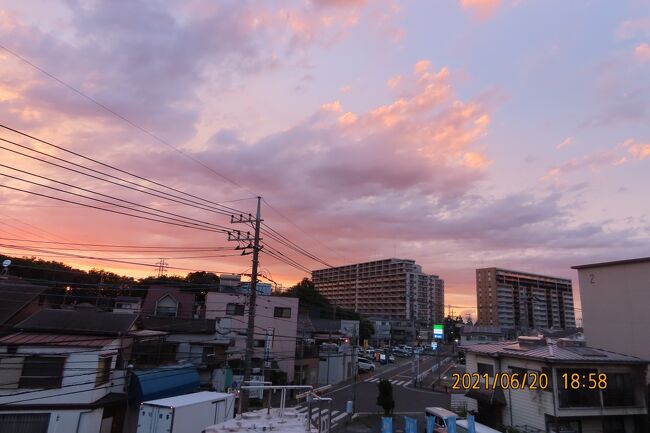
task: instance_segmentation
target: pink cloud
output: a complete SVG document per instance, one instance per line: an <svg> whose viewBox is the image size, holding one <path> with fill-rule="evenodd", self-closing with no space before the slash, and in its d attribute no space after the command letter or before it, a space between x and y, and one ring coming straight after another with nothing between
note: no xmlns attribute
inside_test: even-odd
<svg viewBox="0 0 650 433"><path fill-rule="evenodd" d="M573 138L571 137L567 137L561 142L556 145L556 149L562 149L572 144L573 140Z"/></svg>
<svg viewBox="0 0 650 433"><path fill-rule="evenodd" d="M469 10L473 12L478 17L483 19L492 16L501 4L501 0L460 0L460 4L463 9Z"/></svg>
<svg viewBox="0 0 650 433"><path fill-rule="evenodd" d="M650 46L646 43L642 43L637 46L636 47L634 51L635 56L639 61L644 62L649 61L650 59Z"/></svg>
<svg viewBox="0 0 650 433"><path fill-rule="evenodd" d="M340 92L345 94L349 93L352 89L351 85L343 85L345 86L341 86L339 89Z"/></svg>
<svg viewBox="0 0 650 433"><path fill-rule="evenodd" d="M640 143L633 139L629 139L620 145L624 148L627 148L629 155L636 159L641 160L650 157L650 143Z"/></svg>
<svg viewBox="0 0 650 433"><path fill-rule="evenodd" d="M637 19L624 21L620 24L617 33L618 38L623 39L630 39L638 37L650 37L650 17L645 17Z"/></svg>

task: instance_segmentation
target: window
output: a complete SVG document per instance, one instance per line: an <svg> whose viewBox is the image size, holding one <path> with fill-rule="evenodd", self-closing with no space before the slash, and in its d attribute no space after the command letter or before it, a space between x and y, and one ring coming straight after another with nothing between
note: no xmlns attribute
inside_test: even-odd
<svg viewBox="0 0 650 433"><path fill-rule="evenodd" d="M243 316L244 314L244 305L242 304L232 303L228 303L226 307L226 313L227 315L236 316Z"/></svg>
<svg viewBox="0 0 650 433"><path fill-rule="evenodd" d="M19 388L43 388L45 389L61 387L65 358L61 357L32 356L25 358L19 383Z"/></svg>
<svg viewBox="0 0 650 433"><path fill-rule="evenodd" d="M156 316L175 317L177 316L178 304L170 295L167 295L162 298L156 303L156 309L155 314Z"/></svg>
<svg viewBox="0 0 650 433"><path fill-rule="evenodd" d="M494 373L494 369L493 365L489 364L481 363L477 363L477 372L481 375L482 375L487 373L491 377Z"/></svg>
<svg viewBox="0 0 650 433"><path fill-rule="evenodd" d="M47 433L49 425L50 417L50 413L17 413L15 414L0 414L0 431L5 432L34 433Z"/></svg>
<svg viewBox="0 0 650 433"><path fill-rule="evenodd" d="M110 377L111 367L113 356L100 356L98 362L95 386L99 386L108 382Z"/></svg>
<svg viewBox="0 0 650 433"><path fill-rule="evenodd" d="M0 389L17 389L21 375L24 357L20 357L12 356L13 357L0 358Z"/></svg>
<svg viewBox="0 0 650 433"><path fill-rule="evenodd" d="M257 348L264 348L265 346L265 340L263 339L259 340L254 340L254 347Z"/></svg>
<svg viewBox="0 0 650 433"><path fill-rule="evenodd" d="M275 307L274 310L274 317L279 318L290 318L291 316L291 308L283 307Z"/></svg>
<svg viewBox="0 0 650 433"><path fill-rule="evenodd" d="M635 406L635 392L636 388L632 374L627 373L609 373L607 376L607 386L603 391L603 400L604 406Z"/></svg>
<svg viewBox="0 0 650 433"><path fill-rule="evenodd" d="M577 374L582 378L588 378L590 374L597 374L597 369L557 369L557 379L559 395L559 405L561 408L570 407L600 407L600 391L597 389L589 389L588 387L575 389L571 389L571 374ZM568 374L568 381L569 387L565 389L565 381L564 374ZM580 384L585 383L584 379L581 379Z"/></svg>

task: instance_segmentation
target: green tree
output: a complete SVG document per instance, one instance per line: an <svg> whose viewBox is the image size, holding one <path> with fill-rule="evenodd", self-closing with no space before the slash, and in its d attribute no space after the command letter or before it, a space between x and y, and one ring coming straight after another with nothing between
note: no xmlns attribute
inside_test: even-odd
<svg viewBox="0 0 650 433"><path fill-rule="evenodd" d="M374 331L374 327L371 321L366 319L356 312L342 309L332 304L326 297L316 290L312 281L308 278L304 278L300 282L283 292L278 293L278 296L287 296L299 298L300 307L304 310L319 311L320 318L332 319L355 320L360 321L359 330L359 342L362 343L364 339L370 339Z"/></svg>
<svg viewBox="0 0 650 433"><path fill-rule="evenodd" d="M378 383L378 389L379 393L377 397L377 405L382 407L384 411L384 416L390 416L394 408L395 404L393 397L393 392L392 385L389 380L383 379Z"/></svg>

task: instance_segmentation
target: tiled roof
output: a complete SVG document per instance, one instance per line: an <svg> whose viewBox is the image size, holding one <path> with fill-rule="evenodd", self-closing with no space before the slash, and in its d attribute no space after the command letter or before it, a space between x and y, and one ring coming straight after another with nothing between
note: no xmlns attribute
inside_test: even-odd
<svg viewBox="0 0 650 433"><path fill-rule="evenodd" d="M522 345L516 341L510 341L478 344L466 347L467 352L494 356L520 358L547 361L589 363L648 363L648 361L632 356L590 347L564 347L558 346L555 341L547 340L547 342L539 345Z"/></svg>
<svg viewBox="0 0 650 433"><path fill-rule="evenodd" d="M137 315L93 311L74 311L49 309L40 311L14 326L14 329L26 331L70 334L111 335L116 336L120 334L126 335L132 329L137 318Z"/></svg>
<svg viewBox="0 0 650 433"><path fill-rule="evenodd" d="M58 334L34 333L16 333L0 338L0 345L27 345L50 346L88 347L104 347L110 344L115 339L111 338L100 338L83 335L74 335L68 334L64 335Z"/></svg>

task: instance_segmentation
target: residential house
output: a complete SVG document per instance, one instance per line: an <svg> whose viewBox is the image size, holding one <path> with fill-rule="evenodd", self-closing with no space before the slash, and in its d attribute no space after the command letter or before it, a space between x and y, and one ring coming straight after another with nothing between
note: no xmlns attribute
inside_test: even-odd
<svg viewBox="0 0 650 433"><path fill-rule="evenodd" d="M117 296L114 300L114 306L111 312L118 313L135 314L139 314L141 310L142 299L140 297L122 296Z"/></svg>
<svg viewBox="0 0 650 433"><path fill-rule="evenodd" d="M11 332L14 325L20 322L36 312L47 307L47 303L43 300L41 296L48 288L44 286L32 284L18 278L9 276L0 277L0 335L4 335Z"/></svg>
<svg viewBox="0 0 650 433"><path fill-rule="evenodd" d="M478 387L467 392L469 410L478 411L477 419L484 424L510 426L525 432L582 433L633 433L646 431L647 415L645 384L644 379L649 362L635 357L608 351L587 347L583 341L566 339L551 340L542 336L530 337L519 337L517 341L508 341L467 346L466 371L470 374L478 373L482 379ZM510 379L516 372L520 381L526 373L527 377L525 385L516 384ZM487 383L483 375L487 375L490 381L499 378L498 386L494 387L492 382ZM531 378L533 374L539 378L535 381Z"/></svg>
<svg viewBox="0 0 650 433"><path fill-rule="evenodd" d="M505 340L504 333L501 328L496 326L468 325L464 325L460 331L460 346L462 347L476 344L497 342Z"/></svg>
<svg viewBox="0 0 650 433"><path fill-rule="evenodd" d="M294 379L294 375L298 312L298 298L273 296L260 296L256 298L253 365L276 374L286 375L286 379L278 379L291 383ZM206 296L206 304L205 317L209 319L216 319L218 324L218 332L225 337L233 340L234 344L228 350L228 359L231 366L241 365L244 357L246 344L248 319L248 297L242 294L209 292ZM272 365L277 361L277 369Z"/></svg>
<svg viewBox="0 0 650 433"><path fill-rule="evenodd" d="M127 401L126 387L127 383L126 354L130 349L132 339L127 335L135 326L136 316L101 312L54 310L41 310L16 325L15 332L0 339L0 432L64 432L113 433L122 432L124 412Z"/></svg>
<svg viewBox="0 0 650 433"><path fill-rule="evenodd" d="M390 345L391 339L391 325L390 321L379 318L374 318L370 320L372 320L373 324L374 332L370 340L370 344L375 347L379 347L385 345Z"/></svg>
<svg viewBox="0 0 650 433"><path fill-rule="evenodd" d="M141 313L148 316L171 317L190 318L202 316L202 312L196 302L196 296L194 292L184 291L179 288L170 286L151 286L148 291L143 304Z"/></svg>
<svg viewBox="0 0 650 433"><path fill-rule="evenodd" d="M191 363L197 367L202 387L206 389L215 389L224 390L225 385L219 382L222 374L215 375L215 369L220 369L226 365L226 352L232 341L218 333L215 319L203 319L149 316L142 316L141 321L142 327L146 330L160 331L166 334L164 340L167 345L174 345L173 351L175 355L174 359L177 364Z"/></svg>
<svg viewBox="0 0 650 433"><path fill-rule="evenodd" d="M294 384L299 385L306 385L317 386L319 373L319 358L318 347L314 338L315 328L310 317L306 314L300 314L298 318L298 330L296 348L294 372Z"/></svg>

